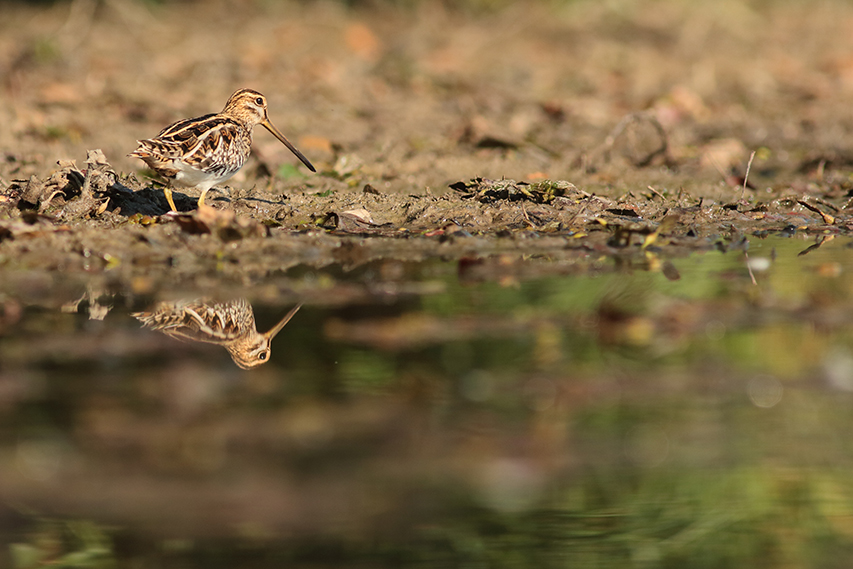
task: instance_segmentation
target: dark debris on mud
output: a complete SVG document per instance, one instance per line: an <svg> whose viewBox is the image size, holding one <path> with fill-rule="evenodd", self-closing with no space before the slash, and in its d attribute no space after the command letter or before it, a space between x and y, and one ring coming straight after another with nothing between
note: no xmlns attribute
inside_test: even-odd
<svg viewBox="0 0 853 569"><path fill-rule="evenodd" d="M173 285L176 281L195 287L205 280L228 281L245 286L302 265L313 268L339 265L347 270L382 259L405 260L483 258L496 255L545 255L555 260L594 257L643 258L649 254L678 257L699 250L740 248L745 234L808 232L823 235L849 234L853 226L845 195L792 195L761 201L752 196L726 203L695 197L684 191L662 193L651 187L613 199L588 192L565 180L522 181L477 179L455 182L441 195L407 195L380 192L371 186L319 193L302 188L275 197L258 190L247 196L215 198L215 205L194 209L194 197L175 193L181 213L169 213L162 190L116 172L99 150L91 150L82 169L72 161L63 161L48 177L14 181L0 196L0 266L13 282L16 274L40 270L103 275L118 287Z"/></svg>

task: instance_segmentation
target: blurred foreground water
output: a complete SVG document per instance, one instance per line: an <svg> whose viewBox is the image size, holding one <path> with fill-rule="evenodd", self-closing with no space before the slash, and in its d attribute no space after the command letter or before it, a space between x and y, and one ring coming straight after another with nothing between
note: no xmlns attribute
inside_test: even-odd
<svg viewBox="0 0 853 569"><path fill-rule="evenodd" d="M286 278L314 283L310 299L285 290L258 298L211 298L164 291L148 296L64 285L42 291L51 302L29 304L13 290L0 290L0 566L23 567L206 567L356 566L571 567L820 567L847 566L853 559L853 412L853 250L848 239L819 241L775 236L752 238L744 249L704 252L666 262L650 251L637 263L585 252L570 261L512 255L420 262L385 260L357 268L293 269ZM274 328L299 301L305 303L275 338L256 368L245 372L221 338L228 323L211 307L234 306L253 315L258 335ZM164 301L182 307L183 335L144 326L139 316Z"/></svg>

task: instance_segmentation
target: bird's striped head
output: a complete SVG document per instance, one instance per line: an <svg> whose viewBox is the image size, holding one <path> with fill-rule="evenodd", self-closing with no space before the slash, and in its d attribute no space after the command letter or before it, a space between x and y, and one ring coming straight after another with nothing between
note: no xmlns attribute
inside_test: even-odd
<svg viewBox="0 0 853 569"><path fill-rule="evenodd" d="M257 125L263 126L268 130L299 158L312 172L316 171L314 167L306 157L273 125L268 116L266 97L257 91L250 89L240 89L230 96L222 113L248 126L250 130Z"/></svg>
<svg viewBox="0 0 853 569"><path fill-rule="evenodd" d="M254 126L263 123L268 120L267 101L264 95L252 89L239 89L229 98L222 112L222 113L231 117L241 122Z"/></svg>

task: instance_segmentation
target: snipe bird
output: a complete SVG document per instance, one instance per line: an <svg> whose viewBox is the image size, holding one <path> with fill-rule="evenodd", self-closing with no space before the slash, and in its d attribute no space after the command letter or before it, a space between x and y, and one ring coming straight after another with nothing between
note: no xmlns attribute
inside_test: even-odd
<svg viewBox="0 0 853 569"><path fill-rule="evenodd" d="M273 125L268 116L267 101L264 95L251 89L240 89L230 96L222 112L178 121L166 127L155 138L138 141L139 147L127 156L140 158L152 169L168 181L163 191L172 211L177 211L172 196L172 186L193 187L202 191L197 203L204 206L204 197L209 189L229 179L241 169L250 153L253 129L257 125L263 126L295 154L308 169L315 173L315 168L305 156Z"/></svg>
<svg viewBox="0 0 853 569"><path fill-rule="evenodd" d="M226 348L233 360L240 368L248 370L267 362L271 352L271 342L301 307L301 303L292 309L271 329L265 333L259 333L256 328L253 310L249 302L242 298L224 302L217 302L204 298L194 300L158 303L151 311L131 314L146 327L178 339L191 340L220 345Z"/></svg>

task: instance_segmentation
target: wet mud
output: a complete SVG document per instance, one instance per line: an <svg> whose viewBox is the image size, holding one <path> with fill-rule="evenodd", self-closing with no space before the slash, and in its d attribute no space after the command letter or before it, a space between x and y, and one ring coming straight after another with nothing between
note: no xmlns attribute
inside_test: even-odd
<svg viewBox="0 0 853 569"><path fill-rule="evenodd" d="M408 9L350 9L331 4L248 6L238 17L241 24L220 30L230 49L213 47L202 27L215 28L229 15L228 3L199 12L194 5L95 4L81 1L47 7L9 6L2 49L4 73L0 219L0 261L8 288L22 272L61 272L127 289L202 288L213 279L246 287L299 265L353 267L379 259L464 258L499 254L577 256L586 254L643 258L648 253L680 256L691 250L736 247L743 234L776 232L842 235L850 231L848 97L841 25L847 6L829 2L810 9L793 5L695 7L667 2L654 19L638 6L619 10L584 3L558 8L451 9L434 3ZM180 215L171 215L156 177L125 154L173 119L217 110L234 86L254 85L270 95L270 113L319 167L318 175L297 170L288 151L264 132L257 133L252 161L226 188L211 190L210 208L197 210L193 190L175 192ZM185 42L213 50L155 49L191 15L201 26L182 31ZM211 56L238 76L230 80L204 66Z"/></svg>

